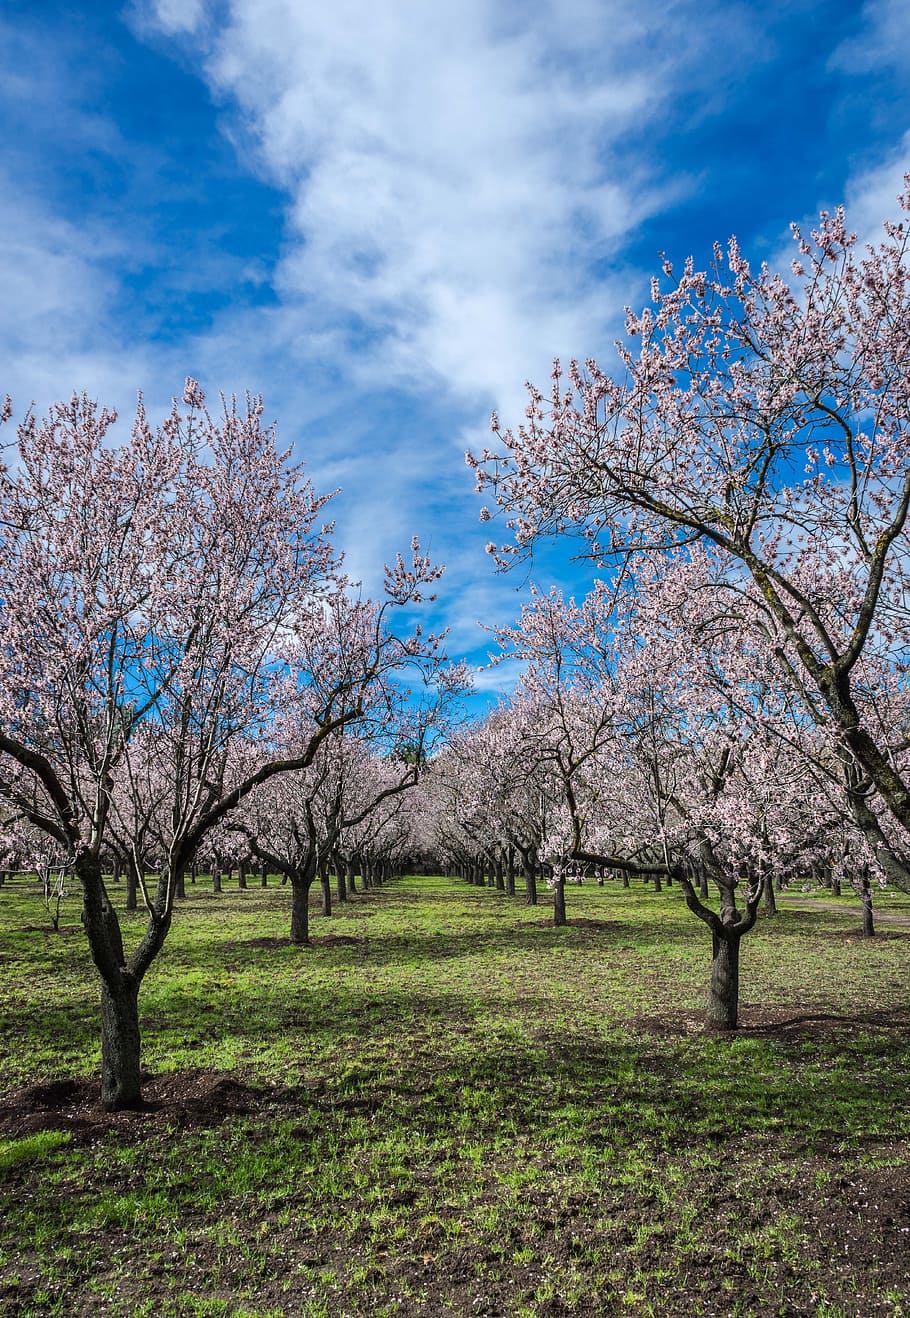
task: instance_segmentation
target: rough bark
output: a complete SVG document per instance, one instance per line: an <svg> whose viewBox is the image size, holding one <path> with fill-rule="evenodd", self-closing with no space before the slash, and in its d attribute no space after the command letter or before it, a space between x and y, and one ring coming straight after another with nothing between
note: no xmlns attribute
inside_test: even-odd
<svg viewBox="0 0 910 1318"><path fill-rule="evenodd" d="M131 857L128 857L126 867L126 889L125 906L127 911L134 911L137 909L138 887L138 876L135 864Z"/></svg>
<svg viewBox="0 0 910 1318"><path fill-rule="evenodd" d="M346 877L346 867L341 857L336 853L333 859L333 865L336 878L336 898L339 903L347 902L348 898L348 893Z"/></svg>
<svg viewBox="0 0 910 1318"><path fill-rule="evenodd" d="M736 1029L738 1021L739 961L741 934L735 929L723 927L713 930L712 964L706 1024L709 1028L727 1030Z"/></svg>
<svg viewBox="0 0 910 1318"><path fill-rule="evenodd" d="M556 877L554 885L554 909L553 922L555 927L561 927L566 925L565 884L564 876L560 873Z"/></svg>
<svg viewBox="0 0 910 1318"><path fill-rule="evenodd" d="M310 882L292 875L291 879L292 893L292 905L290 939L293 944L304 945L309 944L309 898Z"/></svg>
<svg viewBox="0 0 910 1318"><path fill-rule="evenodd" d="M853 821L870 846L878 864L889 883L901 891L910 893L910 860L907 855L895 848L883 831L876 815L869 803L871 784L868 778L864 780L857 763L845 757L843 767L846 793Z"/></svg>
<svg viewBox="0 0 910 1318"><path fill-rule="evenodd" d="M140 1075L140 1035L138 1013L138 992L143 973L163 941L170 921L166 916L155 921L128 964L125 954L119 921L107 894L98 857L89 852L84 852L76 858L75 870L83 890L83 924L93 961L101 979L102 1055L102 1102L107 1110L142 1107Z"/></svg>
<svg viewBox="0 0 910 1318"><path fill-rule="evenodd" d="M862 909L862 931L864 937L871 937L875 935L873 907L872 889L868 873L864 872L861 881Z"/></svg>
<svg viewBox="0 0 910 1318"><path fill-rule="evenodd" d="M102 1053L101 1072L102 1104L107 1111L142 1108L140 1062L140 1032L138 1010L138 985L128 974L122 974L112 983L102 980L101 998Z"/></svg>
<svg viewBox="0 0 910 1318"><path fill-rule="evenodd" d="M712 962L706 1019L706 1029L734 1030L738 1022L739 967L741 938L755 925L761 892L760 886L750 887L746 895L746 910L742 915L736 910L734 898L735 883L716 875L720 892L722 915L718 915L700 900L688 876L682 871L677 871L676 877L682 888L687 905L708 927L712 935Z"/></svg>

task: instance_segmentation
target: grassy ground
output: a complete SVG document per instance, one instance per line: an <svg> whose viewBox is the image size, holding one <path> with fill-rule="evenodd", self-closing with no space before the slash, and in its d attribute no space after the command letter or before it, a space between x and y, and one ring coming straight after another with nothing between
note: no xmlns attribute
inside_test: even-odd
<svg viewBox="0 0 910 1318"><path fill-rule="evenodd" d="M48 932L39 897L19 879L0 891L0 1119L0 1314L332 1318L348 1315L807 1315L823 1318L910 1315L910 1036L909 929L894 926L870 942L857 937L857 917L840 911L788 909L762 922L743 944L742 1031L727 1038L699 1033L710 951L708 935L673 892L570 887L568 928L549 927L549 911L443 879L406 879L355 899L329 922L314 918L312 949L280 945L289 925L288 891L192 889L141 997L145 1062L159 1110L105 1121L79 1085L35 1088L36 1081L93 1076L98 1064L96 986L72 900L58 936Z"/></svg>

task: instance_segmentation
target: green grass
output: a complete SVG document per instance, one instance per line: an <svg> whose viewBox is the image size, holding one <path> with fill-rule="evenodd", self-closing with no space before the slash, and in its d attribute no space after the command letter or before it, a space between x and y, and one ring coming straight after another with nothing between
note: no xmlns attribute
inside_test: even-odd
<svg viewBox="0 0 910 1318"><path fill-rule="evenodd" d="M37 1133L33 1135L11 1140L0 1140L0 1175L23 1162L33 1162L42 1159L70 1140L70 1135L66 1132L50 1130Z"/></svg>
<svg viewBox="0 0 910 1318"><path fill-rule="evenodd" d="M569 887L569 918L597 922L552 929L545 896L537 909L454 881L407 878L338 908L331 922L313 915L313 948L251 946L251 942L288 933L289 894L274 887L213 895L206 884L193 886L141 995L145 1065L150 1072L212 1070L243 1081L245 1110L206 1121L181 1119L173 1110L74 1130L72 1141L50 1130L0 1144L0 1314L228 1316L446 1314L812 1315L823 1318L910 1314L910 1227L908 1023L910 928L864 942L853 914L788 908L760 924L743 944L742 999L745 1030L730 1039L700 1033L711 942L674 890ZM72 900L60 920L74 932L48 933L38 895L20 879L0 889L0 1093L37 1080L94 1074L98 1066L97 987ZM357 943L319 943L326 934L354 937ZM142 917L127 917L128 937L138 937Z"/></svg>

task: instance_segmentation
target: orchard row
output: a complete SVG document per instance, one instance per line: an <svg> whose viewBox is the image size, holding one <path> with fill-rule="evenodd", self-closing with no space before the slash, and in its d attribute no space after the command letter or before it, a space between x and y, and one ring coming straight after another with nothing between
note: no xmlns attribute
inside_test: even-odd
<svg viewBox="0 0 910 1318"><path fill-rule="evenodd" d="M565 918L565 876L605 872L673 882L712 935L711 1024L736 1025L740 943L779 884L813 871L859 884L867 900L878 881L910 891L910 296L907 224L887 224L881 244L861 250L838 210L797 241L791 278L749 266L733 240L706 271L665 266L645 313L630 315L614 376L592 362L554 368L549 395L531 386L525 423L510 431L493 418L494 447L467 459L491 505L480 514L504 533L487 547L501 569L525 559L548 537L571 541L590 570L590 591L579 601L534 588L518 622L497 633L501 654L522 668L516 694L476 727L457 726L467 675L415 621L441 573L416 544L387 569L383 597L370 601L346 577L319 497L262 424L261 400L228 401L214 418L194 380L162 426L150 426L141 405L127 443L112 442L113 416L80 397L22 424L0 486L0 811L8 851L80 882L88 943L102 983L102 1091L109 1107L140 1103L138 995L143 977L164 943L188 866L256 862L285 875L292 889L291 938L306 941L310 886L337 876L417 855L473 875L490 865L508 890L520 869L530 901L546 871L557 921ZM129 953L103 875L112 862L124 867L148 914L144 936Z"/></svg>

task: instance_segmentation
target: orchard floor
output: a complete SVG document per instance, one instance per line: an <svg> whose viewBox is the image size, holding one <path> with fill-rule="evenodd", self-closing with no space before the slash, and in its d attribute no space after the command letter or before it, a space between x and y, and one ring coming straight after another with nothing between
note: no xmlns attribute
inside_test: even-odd
<svg viewBox="0 0 910 1318"><path fill-rule="evenodd" d="M312 948L287 945L289 893L275 887L214 895L206 884L191 888L141 996L147 1111L106 1115L97 1102L97 993L73 897L51 933L37 891L20 878L0 890L0 1315L22 1318L143 1315L320 1318L382 1315L812 1315L823 1318L910 1314L910 929L895 923L867 941L846 906L786 907L743 942L741 1030L710 1037L700 1031L710 939L673 890L570 887L568 928L552 929L545 894L538 908L453 881L412 877L356 897L327 922L314 913ZM900 898L889 910L910 915Z"/></svg>

